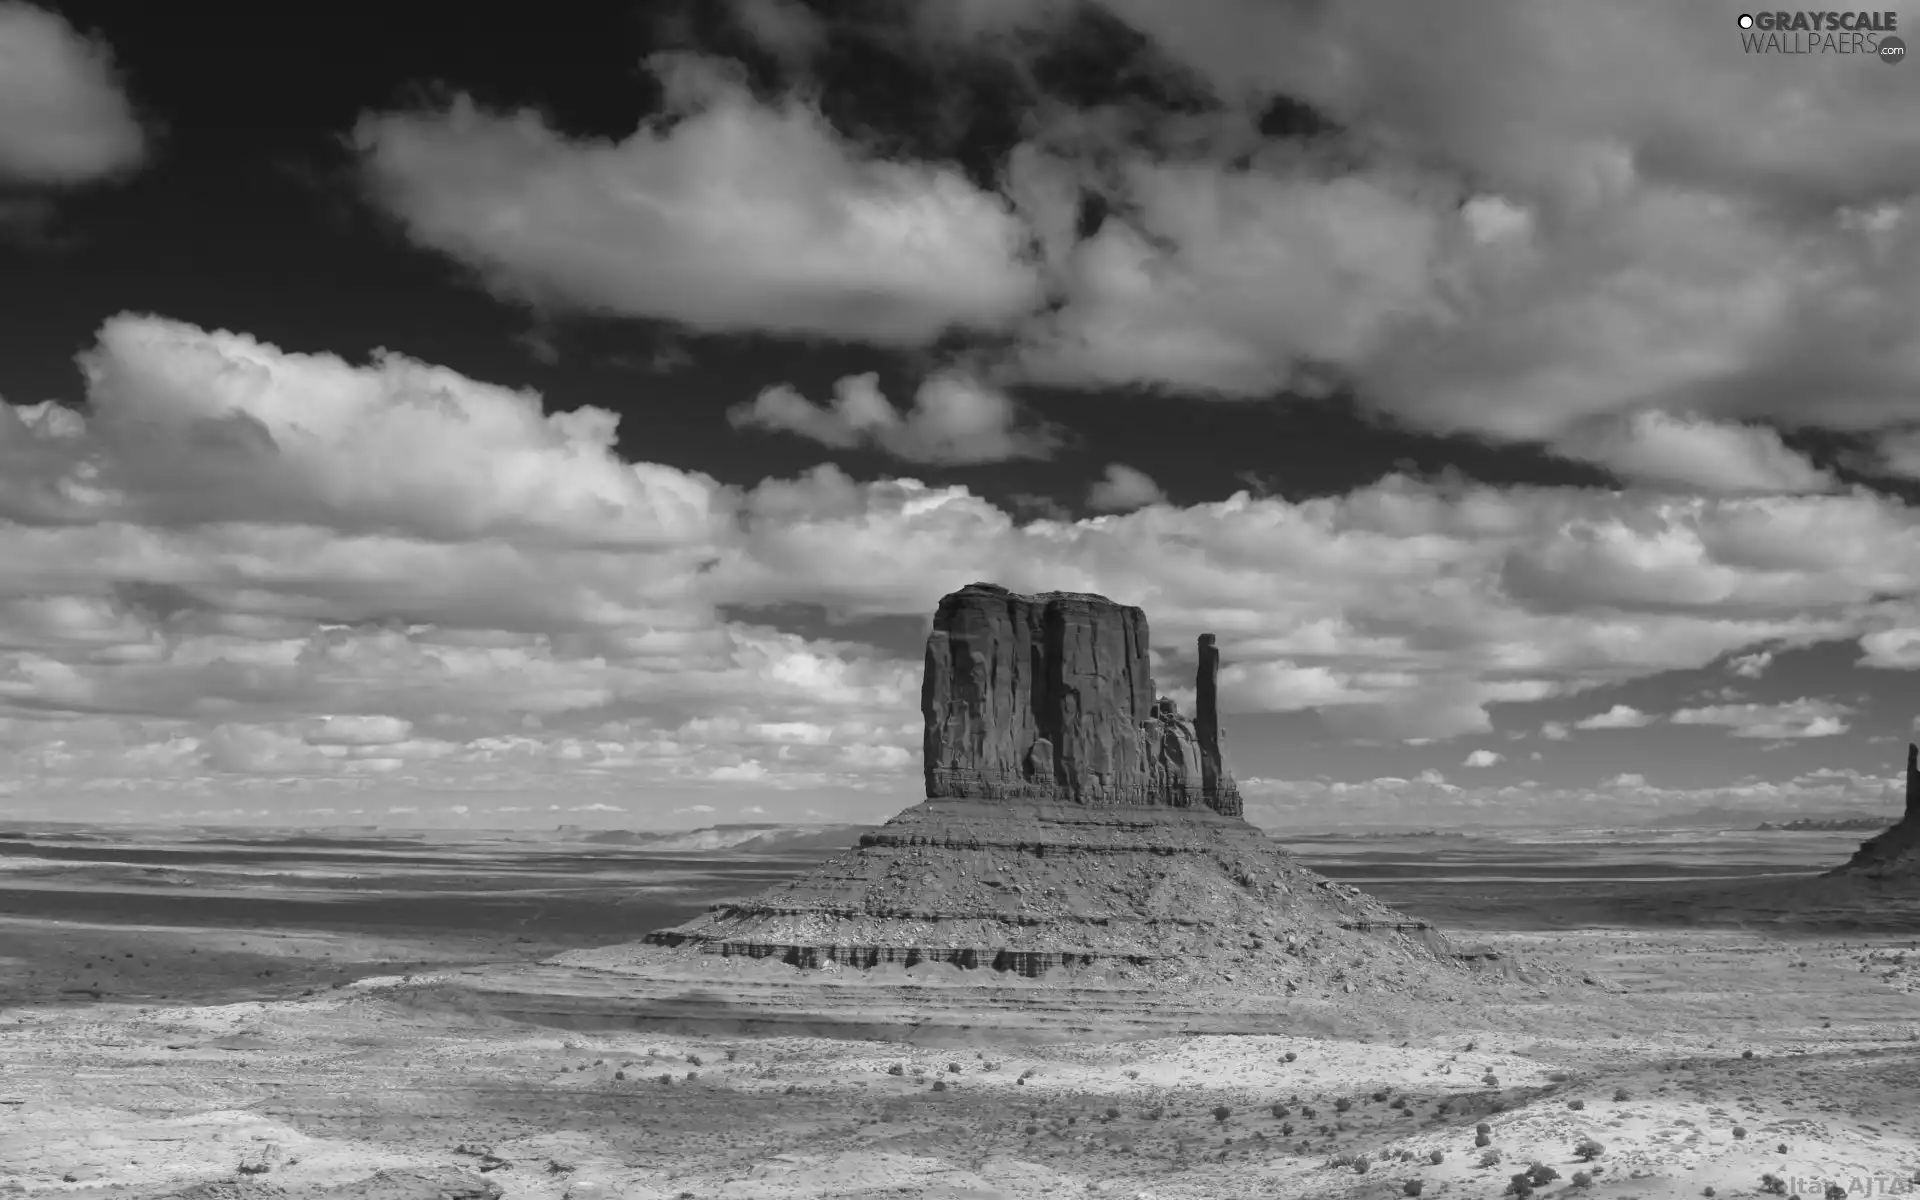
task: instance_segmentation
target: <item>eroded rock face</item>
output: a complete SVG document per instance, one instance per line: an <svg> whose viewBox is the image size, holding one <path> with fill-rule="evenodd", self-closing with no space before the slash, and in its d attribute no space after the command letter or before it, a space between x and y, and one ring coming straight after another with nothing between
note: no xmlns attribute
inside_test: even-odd
<svg viewBox="0 0 1920 1200"><path fill-rule="evenodd" d="M927 646L922 700L927 798L1064 802L1100 806L1156 805L1209 808L1229 816L1241 813L1241 799L1222 758L1214 690L1219 656L1211 634L1201 637L1196 720L1180 715L1170 700L1155 697L1145 613L1096 595L1073 593L1017 594L992 584L974 584L942 598Z"/></svg>

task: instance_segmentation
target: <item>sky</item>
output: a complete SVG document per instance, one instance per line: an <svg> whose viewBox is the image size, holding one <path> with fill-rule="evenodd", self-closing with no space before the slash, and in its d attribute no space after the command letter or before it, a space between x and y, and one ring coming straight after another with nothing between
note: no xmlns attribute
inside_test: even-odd
<svg viewBox="0 0 1920 1200"><path fill-rule="evenodd" d="M1713 805L1776 813L1895 809L1920 686L1920 66L1858 54L1749 54L1726 2L1187 0L659 0L491 22L425 2L365 21L239 7L0 2L0 814L99 821L526 827L878 820L920 798L920 656L937 598L970 582L1099 593L1148 612L1161 689L1189 705L1196 635L1218 634L1227 751L1254 820L1271 828L1633 823Z"/></svg>

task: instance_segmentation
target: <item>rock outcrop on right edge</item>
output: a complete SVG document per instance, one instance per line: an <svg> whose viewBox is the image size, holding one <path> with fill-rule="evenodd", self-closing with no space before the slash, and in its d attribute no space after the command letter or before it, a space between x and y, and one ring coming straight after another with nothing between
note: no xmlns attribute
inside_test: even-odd
<svg viewBox="0 0 1920 1200"><path fill-rule="evenodd" d="M1863 843L1847 864L1827 874L1831 876L1859 875L1874 878L1920 879L1920 747L1909 744L1905 776L1905 810L1900 821L1879 835Z"/></svg>

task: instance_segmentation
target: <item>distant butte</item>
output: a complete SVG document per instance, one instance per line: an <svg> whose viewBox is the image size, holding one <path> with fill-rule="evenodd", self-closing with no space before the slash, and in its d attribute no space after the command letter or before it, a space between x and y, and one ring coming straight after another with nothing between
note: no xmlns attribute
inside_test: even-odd
<svg viewBox="0 0 1920 1200"><path fill-rule="evenodd" d="M1828 873L1832 876L1861 875L1872 878L1920 879L1920 747L1910 744L1908 748L1905 776L1905 806L1902 818L1889 829L1864 843L1846 864Z"/></svg>
<svg viewBox="0 0 1920 1200"><path fill-rule="evenodd" d="M1459 951L1437 929L1301 865L1242 816L1242 799L1223 758L1215 694L1220 659L1211 634L1199 637L1194 718L1158 695L1151 675L1147 618L1141 610L1086 593L1022 595L991 584L973 584L941 599L927 644L922 698L926 799L861 837L858 846L751 899L721 904L693 921L649 935L645 942L683 954L763 959L828 971L938 965L1028 976L1095 975L1147 984L1230 983L1235 989L1278 995L1404 988L1497 956Z"/></svg>

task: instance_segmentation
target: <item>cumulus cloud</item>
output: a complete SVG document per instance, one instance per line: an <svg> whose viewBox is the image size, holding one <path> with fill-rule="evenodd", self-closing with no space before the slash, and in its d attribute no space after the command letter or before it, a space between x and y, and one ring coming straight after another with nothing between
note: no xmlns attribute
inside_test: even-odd
<svg viewBox="0 0 1920 1200"><path fill-rule="evenodd" d="M866 794L879 809L911 797L917 740L917 658L755 623L738 614L809 604L837 617L924 617L940 595L973 580L1098 592L1147 608L1171 680L1197 633L1216 632L1227 652L1220 697L1229 714L1314 712L1335 736L1432 740L1494 731L1494 713L1676 670L1706 668L1759 644L1781 649L1852 637L1878 667L1920 668L1920 625L1900 598L1920 589L1920 521L1900 502L1866 492L1697 496L1541 487L1502 488L1392 476L1342 495L1300 500L1247 494L1189 507L1162 503L1086 519L1022 520L967 489L894 478L862 483L831 466L741 489L661 465L625 464L613 450L610 414L543 414L539 399L390 355L360 364L152 318L110 320L85 358L88 405L0 406L0 774L36 794L170 796L183 812L299 797L340 809L424 790L523 806L560 787L584 803L617 803L641 785L680 806L719 787L806 807ZM1843 733L1846 707L1813 701L1686 708L1672 720L1763 738Z"/></svg>
<svg viewBox="0 0 1920 1200"><path fill-rule="evenodd" d="M1628 705L1618 704L1604 712L1595 714L1574 722L1573 728L1580 730L1619 729L1640 728L1652 723L1656 719Z"/></svg>
<svg viewBox="0 0 1920 1200"><path fill-rule="evenodd" d="M1092 484L1088 494L1088 505L1096 510L1107 511L1126 511L1165 501L1166 497L1159 485L1143 472L1124 464L1112 463L1107 466L1103 478Z"/></svg>
<svg viewBox="0 0 1920 1200"><path fill-rule="evenodd" d="M1485 749L1476 749L1468 754L1462 765L1469 768L1484 768L1493 766L1505 760L1504 756L1496 752Z"/></svg>
<svg viewBox="0 0 1920 1200"><path fill-rule="evenodd" d="M139 165L146 154L146 137L113 69L108 48L75 29L66 19L33 5L9 0L0 4L0 181L59 185L83 183L119 174Z"/></svg>
<svg viewBox="0 0 1920 1200"><path fill-rule="evenodd" d="M1746 738L1793 739L1829 737L1845 733L1850 727L1845 718L1855 712L1851 707L1827 700L1804 698L1781 704L1734 704L1681 709L1673 713L1669 720L1676 724L1727 726L1731 736Z"/></svg>
<svg viewBox="0 0 1920 1200"><path fill-rule="evenodd" d="M1600 429L1579 431L1558 442L1554 448L1564 456L1597 463L1629 481L1713 492L1823 491L1836 485L1832 476L1784 445L1778 432L1771 428L1673 416L1656 410L1644 410Z"/></svg>
<svg viewBox="0 0 1920 1200"><path fill-rule="evenodd" d="M1548 721L1541 726L1540 733L1542 738L1552 741L1564 741L1570 737L1569 727L1563 722Z"/></svg>
<svg viewBox="0 0 1920 1200"><path fill-rule="evenodd" d="M729 421L736 427L786 432L839 449L870 446L908 462L958 464L1048 457L1058 444L1058 437L1045 427L1019 428L1019 415L1012 400L999 390L963 374L946 373L929 376L917 390L912 408L903 416L880 391L876 372L840 378L830 402L817 406L787 384L765 388L753 402L729 409Z"/></svg>
<svg viewBox="0 0 1920 1200"><path fill-rule="evenodd" d="M648 63L667 90L668 115L615 142L572 138L535 112L493 113L462 97L443 109L368 115L354 131L373 198L398 218L414 241L471 265L500 293L532 301L622 315L663 318L706 331L748 330L907 345L929 342L952 328L1003 329L1039 301L1041 284L1025 255L1026 231L1003 198L979 189L951 167L872 158L840 136L814 107L798 99L763 106L731 65L697 57L660 55Z"/></svg>
<svg viewBox="0 0 1920 1200"><path fill-rule="evenodd" d="M1728 672L1744 678L1759 679L1771 664L1774 656L1771 651L1758 651L1753 653L1732 658L1727 663Z"/></svg>

